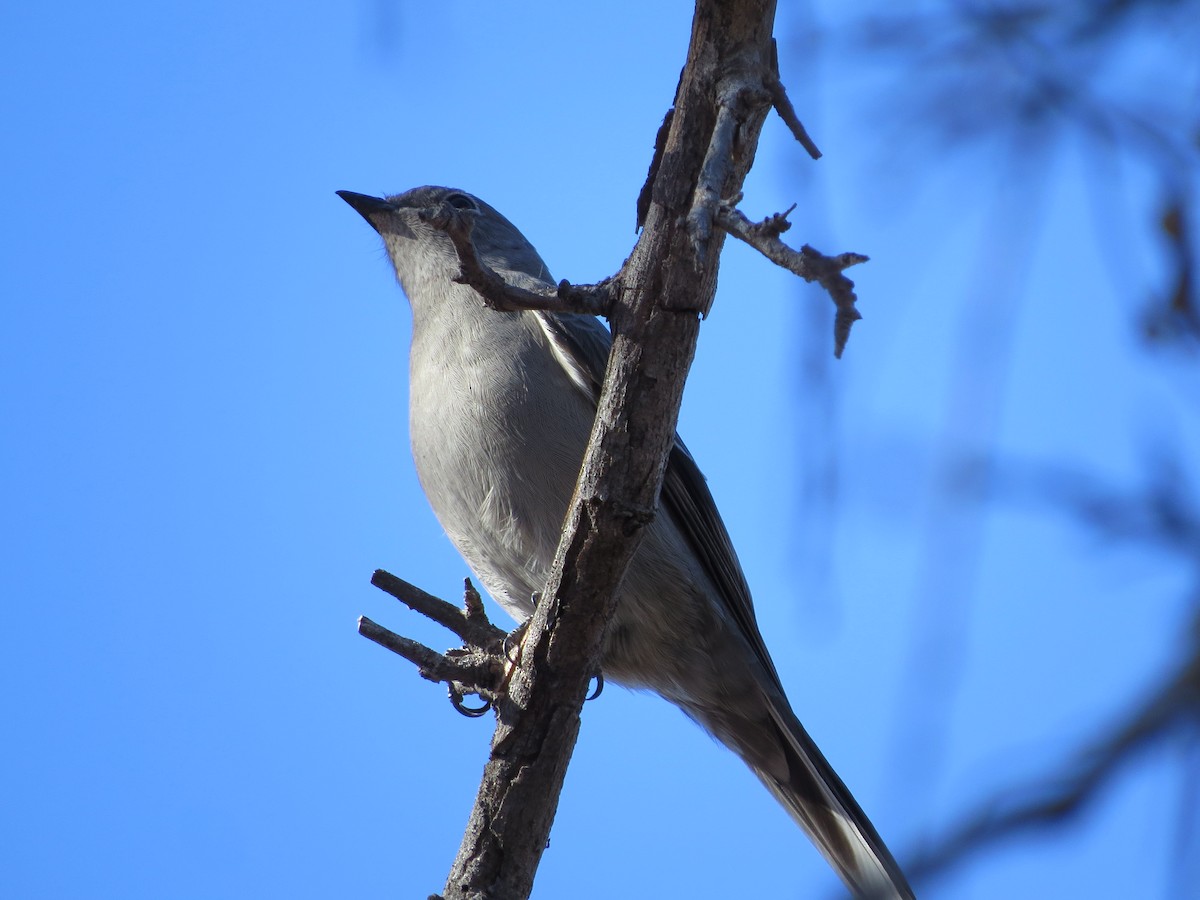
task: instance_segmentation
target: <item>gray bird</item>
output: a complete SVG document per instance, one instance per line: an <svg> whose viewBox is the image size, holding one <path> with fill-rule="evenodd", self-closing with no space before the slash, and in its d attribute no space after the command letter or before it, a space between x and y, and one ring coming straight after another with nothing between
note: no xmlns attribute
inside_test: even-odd
<svg viewBox="0 0 1200 900"><path fill-rule="evenodd" d="M490 310L471 287L454 282L460 266L450 238L420 217L447 204L474 217L473 241L480 258L508 283L532 289L556 285L541 257L519 230L488 204L461 190L428 186L385 198L338 192L382 237L414 316L410 365L410 427L412 447L420 482L443 528L490 594L520 623L533 613L531 598L546 582L594 419L611 340L608 330L593 317L532 311L505 313ZM740 756L804 830L857 897L910 898L913 891L875 829L793 713L758 628L747 582L705 480L678 436L665 475L660 508L624 578L616 611L605 638L602 667L606 679L633 688L648 688L666 698Z"/></svg>

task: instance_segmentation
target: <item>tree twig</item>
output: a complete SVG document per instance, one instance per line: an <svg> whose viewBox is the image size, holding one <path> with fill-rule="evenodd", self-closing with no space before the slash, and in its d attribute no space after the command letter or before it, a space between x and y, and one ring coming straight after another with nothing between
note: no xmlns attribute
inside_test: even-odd
<svg viewBox="0 0 1200 900"><path fill-rule="evenodd" d="M853 252L843 253L833 257L826 256L807 244L796 250L783 243L778 235L792 227L786 218L789 212L775 214L758 223L752 222L735 206L741 195L719 206L716 221L727 232L758 250L770 260L810 282L818 282L832 298L837 308L834 328L835 356L841 358L851 327L861 316L857 309L853 282L843 274L845 269L867 261L867 256Z"/></svg>
<svg viewBox="0 0 1200 900"><path fill-rule="evenodd" d="M489 622L480 597L468 578L464 583L464 608L460 609L383 570L375 570L371 583L402 601L412 609L449 629L464 641L464 647L439 653L418 642L395 633L364 616L359 617L358 630L361 635L415 664L423 679L449 684L452 700L466 694L477 694L491 703L506 686L510 673L504 650L507 633ZM455 701L455 708L467 715L471 713Z"/></svg>
<svg viewBox="0 0 1200 900"><path fill-rule="evenodd" d="M474 213L443 203L430 214L422 213L423 220L446 233L457 251L461 272L458 282L473 288L490 308L505 312L532 310L607 316L614 296L612 277L594 285L573 285L564 280L555 289L523 287L508 283L479 258L472 239Z"/></svg>
<svg viewBox="0 0 1200 900"><path fill-rule="evenodd" d="M777 42L772 40L772 74L765 80L765 86L770 94L773 107L797 140L815 161L823 155L806 131L793 106L779 77L778 54Z"/></svg>
<svg viewBox="0 0 1200 900"><path fill-rule="evenodd" d="M486 615L479 595L468 578L464 583L464 607L460 608L428 593L391 573L381 569L374 572L370 584L385 591L417 612L445 627L468 644L483 649L499 649L507 633L502 629L491 624Z"/></svg>
<svg viewBox="0 0 1200 900"><path fill-rule="evenodd" d="M492 662L496 659L492 654L459 651L441 654L415 641L397 634L382 626L365 616L360 616L357 629L361 635L415 664L421 676L429 681L447 683L461 693L475 693L490 699L494 698L502 677L498 678Z"/></svg>

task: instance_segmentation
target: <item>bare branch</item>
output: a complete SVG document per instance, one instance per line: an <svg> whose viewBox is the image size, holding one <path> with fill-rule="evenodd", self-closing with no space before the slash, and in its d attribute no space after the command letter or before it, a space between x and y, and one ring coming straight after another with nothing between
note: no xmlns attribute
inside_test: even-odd
<svg viewBox="0 0 1200 900"><path fill-rule="evenodd" d="M606 629L616 607L617 590L647 524L653 520L676 427L685 378L695 352L700 323L696 312L707 312L715 292L719 253L729 229L717 231L723 198L737 194L753 160L758 137L771 106L773 0L697 0L690 48L672 107L657 137L650 175L638 203L639 240L617 276L592 286L510 284L480 260L471 238L474 221L470 213L445 204L423 218L450 237L460 262L459 282L476 290L488 306L501 311L536 310L604 315L613 322L613 346L598 403L596 420L548 580L520 641L513 667L504 668L496 698L497 727L472 814L443 892L449 900L529 896L580 726L580 710L599 668ZM379 577L376 583L466 638L489 646L497 638L490 625L478 630L471 596L463 613L398 580ZM441 675L462 662L454 653L421 657ZM824 258L814 252L808 263L814 272ZM410 642L400 644L411 657L420 653Z"/></svg>
<svg viewBox="0 0 1200 900"><path fill-rule="evenodd" d="M395 633L364 616L359 618L358 633L415 664L424 679L448 684L452 706L463 715L475 717L486 711L506 688L512 669L504 653L507 633L489 623L478 593L468 578L464 583L464 609L460 609L383 570L377 570L372 577L372 584L384 590L420 613L446 627L464 640L466 646L441 654L424 645ZM477 694L488 702L483 708L471 709L462 704L463 694Z"/></svg>
<svg viewBox="0 0 1200 900"><path fill-rule="evenodd" d="M494 696L498 681L488 656L470 651L459 651L444 655L410 639L397 634L362 615L358 621L358 630L361 635L415 664L421 676L430 681L448 683L460 693L477 693L485 697Z"/></svg>
<svg viewBox="0 0 1200 900"><path fill-rule="evenodd" d="M853 323L862 317L855 305L854 283L842 273L845 269L867 261L868 256L850 252L828 257L806 244L798 251L783 243L778 236L791 227L786 218L788 212L775 214L758 223L753 223L735 207L741 195L719 206L716 221L727 232L758 250L770 260L810 282L819 282L837 306L834 329L836 357L841 357Z"/></svg>
<svg viewBox="0 0 1200 900"><path fill-rule="evenodd" d="M815 161L823 156L800 121L781 81L779 75L777 42L772 40L772 73L765 81L765 86L771 96L773 107L797 140Z"/></svg>
<svg viewBox="0 0 1200 900"><path fill-rule="evenodd" d="M458 209L444 202L437 210L430 214L422 213L423 220L446 233L453 243L459 259L461 274L457 281L475 289L490 308L505 312L532 310L607 316L613 299L612 277L594 285L572 285L565 281L560 282L556 290L545 288L536 289L517 286L506 281L480 259L472 240L474 217L471 212Z"/></svg>
<svg viewBox="0 0 1200 900"><path fill-rule="evenodd" d="M637 244L612 288L614 339L594 427L551 572L522 643L521 660L498 707L498 725L474 809L444 892L452 900L486 896L527 897L553 819L558 797L580 725L579 713L592 677L598 672L605 631L616 605L616 591L656 505L674 435L685 378L695 350L700 318L689 311L708 308L716 283L717 257L724 234L712 234L712 246L701 259L688 220L708 148L717 145L733 156L732 165L712 159L706 175L711 181L724 172L724 183L715 184L716 198L737 194L746 175L767 110L767 92L759 86L763 101L730 111L736 120L714 139L717 87L752 71L757 78L766 74L774 3L769 0L698 0L691 45L650 187L642 195L650 200L638 211L644 225ZM699 206L712 205L704 192Z"/></svg>
<svg viewBox="0 0 1200 900"><path fill-rule="evenodd" d="M465 608L461 608L430 594L383 569L375 571L371 579L371 584L388 593L422 615L436 622L451 631L468 645L493 651L499 648L507 634L504 630L491 624L485 613L478 593L468 579L464 582Z"/></svg>

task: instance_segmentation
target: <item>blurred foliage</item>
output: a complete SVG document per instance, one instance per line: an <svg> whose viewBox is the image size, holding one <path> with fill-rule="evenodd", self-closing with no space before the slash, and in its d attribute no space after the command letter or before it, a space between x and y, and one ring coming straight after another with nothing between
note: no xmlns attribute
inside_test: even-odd
<svg viewBox="0 0 1200 900"><path fill-rule="evenodd" d="M1197 295L1197 211L1200 181L1200 0L1120 0L1017 2L939 0L902 5L877 4L856 15L848 11L826 27L807 30L806 47L887 72L890 79L877 96L881 121L901 130L904 140L880 140L889 153L920 142L936 165L985 149L999 154L1017 171L1045 173L1059 147L1077 147L1095 167L1088 190L1106 193L1096 225L1124 285L1149 285L1129 298L1130 320L1143 341L1148 364L1174 356L1186 365L1163 373L1195 381L1191 365L1200 351L1200 299ZM1063 514L1112 546L1134 546L1167 556L1191 573L1188 599L1195 619L1191 640L1178 641L1179 656L1159 683L1136 707L1116 714L1107 729L1079 736L1078 752L1054 765L1034 784L1019 784L977 803L911 859L912 875L922 878L950 869L1016 834L1059 826L1086 808L1119 775L1156 745L1181 742L1193 762L1200 743L1200 503L1194 491L1199 462L1165 443L1146 455L1143 483L1129 489L1081 474L1071 463L1018 464L993 458L993 448L954 444L963 435L949 428L941 437L942 492L949 498L930 527L962 540L962 534L981 534L984 503L1031 503ZM1161 252L1142 270L1128 276L1147 256L1124 253L1121 235L1140 227ZM1181 869L1200 844L1188 822L1179 822ZM931 622L955 617L952 600L943 595L923 607ZM986 489L956 487L953 472L967 470L983 474ZM930 535L932 565L945 569L949 542ZM1121 192L1109 172L1136 171L1137 192ZM998 364L972 352L958 360L964 369ZM1200 803L1198 780L1184 771L1184 788ZM957 594L935 579L924 587L929 594ZM996 380L1000 375L963 372L963 379ZM987 426L970 432L986 444ZM970 402L999 403L996 394ZM979 423L989 414L969 407ZM1004 252L1030 252L1028 243ZM918 703L937 705L927 694Z"/></svg>
<svg viewBox="0 0 1200 900"><path fill-rule="evenodd" d="M866 57L901 62L914 74L900 87L904 96L892 98L944 152L996 140L1029 155L1069 140L1082 141L1090 153L1130 159L1152 171L1159 185L1157 224L1165 257L1159 288L1146 302L1140 319L1146 339L1194 352L1200 349L1200 303L1197 298L1196 178L1200 139L1200 7L1198 0L1112 0L1052 2L945 2L923 5L922 11L885 12L865 17L853 25L854 41Z"/></svg>

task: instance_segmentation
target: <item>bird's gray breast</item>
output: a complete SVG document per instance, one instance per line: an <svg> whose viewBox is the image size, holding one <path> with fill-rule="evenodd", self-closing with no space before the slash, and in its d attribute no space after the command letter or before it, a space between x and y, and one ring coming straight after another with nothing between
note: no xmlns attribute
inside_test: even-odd
<svg viewBox="0 0 1200 900"><path fill-rule="evenodd" d="M496 313L480 306L463 317L438 317L432 324L415 319L411 364L410 428L413 452L421 483L442 526L489 592L519 621L532 612L531 593L541 589L553 559L567 505L577 477L594 413L547 346L547 339L531 313Z"/></svg>

